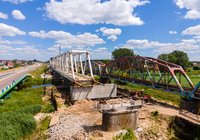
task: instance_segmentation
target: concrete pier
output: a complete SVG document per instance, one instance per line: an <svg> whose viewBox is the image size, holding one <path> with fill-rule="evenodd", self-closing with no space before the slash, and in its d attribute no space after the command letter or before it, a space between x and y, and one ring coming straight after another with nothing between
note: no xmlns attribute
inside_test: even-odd
<svg viewBox="0 0 200 140"><path fill-rule="evenodd" d="M195 114L200 115L200 104L199 100L198 100L192 99L194 100L181 100L180 107L182 109L186 110Z"/></svg>
<svg viewBox="0 0 200 140"><path fill-rule="evenodd" d="M94 99L105 98L116 97L117 95L117 85L115 84L103 84L101 85L95 85L83 87L75 86L71 86L70 89L70 100L73 101L84 99Z"/></svg>
<svg viewBox="0 0 200 140"><path fill-rule="evenodd" d="M138 117L138 111L137 109L133 109L133 110L128 109L126 110L121 110L115 111L117 110L111 110L103 112L103 118L102 125L104 130L107 131L116 131L129 128L134 129L138 128L137 127Z"/></svg>
<svg viewBox="0 0 200 140"><path fill-rule="evenodd" d="M138 119L138 114L139 108L141 108L143 103L141 100L137 100L117 99L113 99L112 101L104 103L98 103L96 106L97 109L101 112L102 112L102 126L103 130L108 131L116 131L129 128L134 129L138 128L137 127Z"/></svg>

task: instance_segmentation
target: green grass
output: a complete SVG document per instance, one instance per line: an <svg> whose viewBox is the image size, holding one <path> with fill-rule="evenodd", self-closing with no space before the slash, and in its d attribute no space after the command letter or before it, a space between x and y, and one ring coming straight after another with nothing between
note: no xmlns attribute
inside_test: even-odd
<svg viewBox="0 0 200 140"><path fill-rule="evenodd" d="M49 112L54 111L51 106L50 101L42 101L43 94L44 92L44 88L38 87L40 88L33 88L35 89L29 88L33 85L39 85L44 83L42 78L40 78L40 74L44 73L46 66L43 66L32 72L31 73L34 77L35 78L30 77L26 79L24 83L16 90L14 90L10 93L10 97L5 99L0 105L0 140L10 140L23 139L27 137L31 134L33 133L37 126L35 121L33 117L33 115L39 112ZM49 82L51 81L46 81Z"/></svg>
<svg viewBox="0 0 200 140"><path fill-rule="evenodd" d="M173 93L158 89L156 89L149 87L135 84L129 83L124 84L126 85L117 85L120 87L124 89L129 89L127 90L133 91L144 90L144 93L147 94L156 99L167 102L172 104L177 105L179 106L181 98L181 97L178 92L177 94L175 93Z"/></svg>
<svg viewBox="0 0 200 140"><path fill-rule="evenodd" d="M29 73L33 76L35 77L33 78L40 78L41 77L41 73L42 75L46 70L47 72L47 65L45 64L41 66L42 67L36 68L38 69L30 72Z"/></svg>
<svg viewBox="0 0 200 140"><path fill-rule="evenodd" d="M0 113L12 111L14 111L23 107L31 105L39 104L43 104L42 101L43 90L42 88L38 88L36 89L23 89L19 91L14 91L10 93L10 95L11 97L5 100L3 104L4 105L0 105Z"/></svg>
<svg viewBox="0 0 200 140"><path fill-rule="evenodd" d="M48 117L48 116L44 118L37 127L33 134L27 137L26 139L29 140L34 140L32 139L39 140L44 140L48 139L48 137L45 133L49 126L51 119L51 117Z"/></svg>
<svg viewBox="0 0 200 140"><path fill-rule="evenodd" d="M32 106L26 107L16 110L17 111L12 111L0 114L0 139L3 140L14 140L19 139L25 137L31 133L36 129L36 123L33 117L33 115L39 112L40 112L41 108L37 105Z"/></svg>

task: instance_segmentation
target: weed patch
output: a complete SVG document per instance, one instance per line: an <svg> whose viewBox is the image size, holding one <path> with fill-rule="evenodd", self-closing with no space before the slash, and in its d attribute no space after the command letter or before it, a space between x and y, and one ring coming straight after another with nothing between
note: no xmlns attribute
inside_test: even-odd
<svg viewBox="0 0 200 140"><path fill-rule="evenodd" d="M156 99L167 102L171 103L178 106L180 105L181 97L178 92L177 94L175 93L173 93L158 89L150 88L152 87L143 86L135 84L129 83L124 84L126 85L119 85L120 88L127 89L131 91L145 90L144 91L144 93L150 95L150 96L155 98Z"/></svg>
<svg viewBox="0 0 200 140"><path fill-rule="evenodd" d="M122 134L122 133L114 137L113 136L113 140L137 140L137 139L132 129L127 129L127 132L124 134Z"/></svg>

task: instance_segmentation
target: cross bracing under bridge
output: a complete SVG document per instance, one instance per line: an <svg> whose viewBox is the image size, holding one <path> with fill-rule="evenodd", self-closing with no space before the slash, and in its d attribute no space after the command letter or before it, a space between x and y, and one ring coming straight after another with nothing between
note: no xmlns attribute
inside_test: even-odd
<svg viewBox="0 0 200 140"><path fill-rule="evenodd" d="M94 82L95 82L92 69L89 52L87 51L73 50L71 50L67 52L59 55L50 59L50 65L51 69L52 69L72 82L76 84L81 85L81 83L88 82L91 84Z"/></svg>

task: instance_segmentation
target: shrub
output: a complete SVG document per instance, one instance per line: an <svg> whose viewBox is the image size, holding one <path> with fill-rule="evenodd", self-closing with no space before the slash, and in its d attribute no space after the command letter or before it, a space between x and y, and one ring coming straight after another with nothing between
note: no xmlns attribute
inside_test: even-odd
<svg viewBox="0 0 200 140"><path fill-rule="evenodd" d="M124 134L122 134L122 133L114 137L113 136L113 140L137 140L137 139L132 129L127 129L127 132Z"/></svg>
<svg viewBox="0 0 200 140"><path fill-rule="evenodd" d="M195 67L194 65L193 70L200 70L200 67L196 66Z"/></svg>
<svg viewBox="0 0 200 140"><path fill-rule="evenodd" d="M55 111L55 110L54 106L50 103L48 103L44 105L42 111L44 113L50 113Z"/></svg>
<svg viewBox="0 0 200 140"><path fill-rule="evenodd" d="M159 113L158 111L155 111L151 112L151 114L152 117L156 117L160 114Z"/></svg>

